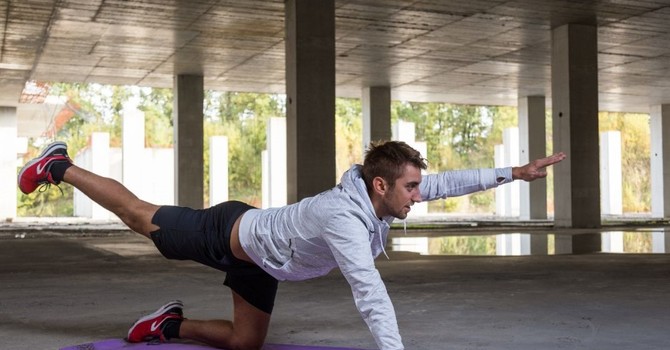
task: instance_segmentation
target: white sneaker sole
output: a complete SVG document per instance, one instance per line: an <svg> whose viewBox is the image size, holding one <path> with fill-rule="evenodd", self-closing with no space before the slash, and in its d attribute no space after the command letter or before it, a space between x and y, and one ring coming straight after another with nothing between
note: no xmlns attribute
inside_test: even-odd
<svg viewBox="0 0 670 350"><path fill-rule="evenodd" d="M167 303L151 314L143 316L134 323L129 329L127 337L130 337L130 335L136 326L143 322L159 316L167 311L172 308L176 307L183 308L183 303L179 300L174 300Z"/></svg>

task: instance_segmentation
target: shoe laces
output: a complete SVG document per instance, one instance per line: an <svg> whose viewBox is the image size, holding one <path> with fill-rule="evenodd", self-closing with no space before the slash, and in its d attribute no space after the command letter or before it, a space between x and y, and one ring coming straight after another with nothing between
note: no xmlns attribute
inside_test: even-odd
<svg viewBox="0 0 670 350"><path fill-rule="evenodd" d="M42 193L48 191L52 185L59 189L59 190L61 193L61 195L65 195L63 191L58 184L50 183L51 182L47 182L42 184L38 188L38 193Z"/></svg>

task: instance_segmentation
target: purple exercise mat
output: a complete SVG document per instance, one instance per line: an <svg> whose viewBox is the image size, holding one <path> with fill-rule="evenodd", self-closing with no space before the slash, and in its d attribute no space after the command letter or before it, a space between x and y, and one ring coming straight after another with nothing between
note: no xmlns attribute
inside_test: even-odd
<svg viewBox="0 0 670 350"><path fill-rule="evenodd" d="M108 350L129 349L140 350L138 349L151 350L162 350L166 349L179 350L200 350L213 349L210 347L193 344L167 343L156 344L144 343L129 343L121 339L109 339L95 342L65 347L59 350ZM295 345L275 344L265 344L262 350L363 350L353 348L331 347Z"/></svg>

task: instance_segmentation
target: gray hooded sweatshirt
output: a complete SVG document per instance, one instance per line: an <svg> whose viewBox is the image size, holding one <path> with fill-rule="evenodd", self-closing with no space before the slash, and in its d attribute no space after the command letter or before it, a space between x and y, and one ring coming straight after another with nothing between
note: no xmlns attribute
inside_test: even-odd
<svg viewBox="0 0 670 350"><path fill-rule="evenodd" d="M255 263L272 276L279 280L297 281L323 276L338 267L351 287L356 307L369 328L379 348L383 350L404 349L398 328L394 309L384 284L373 260L383 252L393 216L378 218L375 213L362 176L360 165L355 165L342 175L341 183L329 190L284 207L265 209L253 209L245 213L240 223L240 241L244 250ZM422 176L420 187L422 200L432 200L482 191L512 181L512 168L461 170Z"/></svg>

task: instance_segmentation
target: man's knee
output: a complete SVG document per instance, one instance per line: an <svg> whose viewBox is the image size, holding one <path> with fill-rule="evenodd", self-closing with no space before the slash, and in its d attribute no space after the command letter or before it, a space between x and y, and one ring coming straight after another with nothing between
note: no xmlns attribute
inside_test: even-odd
<svg viewBox="0 0 670 350"><path fill-rule="evenodd" d="M158 229L158 227L152 223L152 219L159 207L142 201L140 201L137 205L128 207L127 210L119 212L117 215L129 228L138 233L148 236L150 232L152 232Z"/></svg>
<svg viewBox="0 0 670 350"><path fill-rule="evenodd" d="M261 350L263 346L263 340L252 338L237 338L234 343L231 350Z"/></svg>

